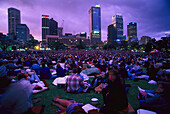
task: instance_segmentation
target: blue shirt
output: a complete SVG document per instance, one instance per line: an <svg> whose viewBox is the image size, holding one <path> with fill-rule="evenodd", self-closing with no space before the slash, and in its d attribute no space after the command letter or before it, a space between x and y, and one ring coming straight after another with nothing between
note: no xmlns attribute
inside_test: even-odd
<svg viewBox="0 0 170 114"><path fill-rule="evenodd" d="M41 67L40 70L40 78L47 79L51 78L51 76L52 76L49 68L47 67Z"/></svg>
<svg viewBox="0 0 170 114"><path fill-rule="evenodd" d="M56 69L57 75L57 77L64 77L65 76L65 72L63 68L61 67L60 67Z"/></svg>

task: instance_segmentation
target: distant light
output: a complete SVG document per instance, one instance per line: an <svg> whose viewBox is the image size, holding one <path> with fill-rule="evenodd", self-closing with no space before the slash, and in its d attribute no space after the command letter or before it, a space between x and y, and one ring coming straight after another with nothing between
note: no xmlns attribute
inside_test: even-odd
<svg viewBox="0 0 170 114"><path fill-rule="evenodd" d="M49 15L42 15L42 18L49 18Z"/></svg>
<svg viewBox="0 0 170 114"><path fill-rule="evenodd" d="M130 23L126 24L129 25L129 24Z"/></svg>
<svg viewBox="0 0 170 114"><path fill-rule="evenodd" d="M49 15L44 15L44 17L49 17Z"/></svg>
<svg viewBox="0 0 170 114"><path fill-rule="evenodd" d="M115 40L118 42L120 42L120 39Z"/></svg>
<svg viewBox="0 0 170 114"><path fill-rule="evenodd" d="M81 34L85 34L87 32L81 32Z"/></svg>
<svg viewBox="0 0 170 114"><path fill-rule="evenodd" d="M131 23L134 24L134 22Z"/></svg>
<svg viewBox="0 0 170 114"><path fill-rule="evenodd" d="M96 5L95 7L100 7L100 5Z"/></svg>
<svg viewBox="0 0 170 114"><path fill-rule="evenodd" d="M99 34L99 31L94 31L94 34Z"/></svg>

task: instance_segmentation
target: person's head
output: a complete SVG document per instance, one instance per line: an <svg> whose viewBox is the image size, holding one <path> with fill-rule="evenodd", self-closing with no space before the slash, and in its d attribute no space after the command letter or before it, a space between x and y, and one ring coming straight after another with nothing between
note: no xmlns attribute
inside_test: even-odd
<svg viewBox="0 0 170 114"><path fill-rule="evenodd" d="M109 73L109 80L111 80L113 82L117 79L119 75L118 76L118 71L116 70L110 70Z"/></svg>
<svg viewBox="0 0 170 114"><path fill-rule="evenodd" d="M21 78L27 79L28 77L28 75L23 73L18 73L17 76L18 80L23 79Z"/></svg>
<svg viewBox="0 0 170 114"><path fill-rule="evenodd" d="M168 82L170 82L170 73L165 73L165 80Z"/></svg>
<svg viewBox="0 0 170 114"><path fill-rule="evenodd" d="M45 67L45 63L43 61L42 66L43 67Z"/></svg>
<svg viewBox="0 0 170 114"><path fill-rule="evenodd" d="M157 89L159 93L163 93L164 91L164 84L162 83L158 83L158 89Z"/></svg>
<svg viewBox="0 0 170 114"><path fill-rule="evenodd" d="M73 71L73 73L77 73L77 68L74 68Z"/></svg>
<svg viewBox="0 0 170 114"><path fill-rule="evenodd" d="M80 74L82 70L81 71L81 66L79 66L78 69L77 73Z"/></svg>
<svg viewBox="0 0 170 114"><path fill-rule="evenodd" d="M0 66L2 66L4 64L3 61L0 60Z"/></svg>
<svg viewBox="0 0 170 114"><path fill-rule="evenodd" d="M58 62L57 64L57 68L61 67L61 66Z"/></svg>

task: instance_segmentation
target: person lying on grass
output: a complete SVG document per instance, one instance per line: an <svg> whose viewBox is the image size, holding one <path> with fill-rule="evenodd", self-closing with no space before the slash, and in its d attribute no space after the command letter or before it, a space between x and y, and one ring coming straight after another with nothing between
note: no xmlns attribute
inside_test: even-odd
<svg viewBox="0 0 170 114"><path fill-rule="evenodd" d="M77 103L76 101L67 100L65 99L61 99L61 96L58 96L54 98L53 101L55 101L51 104L58 107L62 110L66 111L66 114L86 114L85 110L81 107L85 104L81 103ZM93 109L91 110L90 111L89 109L88 114L102 114L97 111L98 110Z"/></svg>

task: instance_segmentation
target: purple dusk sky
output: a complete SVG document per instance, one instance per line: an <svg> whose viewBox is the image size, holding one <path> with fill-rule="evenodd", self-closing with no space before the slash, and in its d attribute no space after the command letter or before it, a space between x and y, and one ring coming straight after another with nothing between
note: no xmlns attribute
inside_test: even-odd
<svg viewBox="0 0 170 114"><path fill-rule="evenodd" d="M8 31L8 19L7 8L12 7L21 10L21 24L27 24L30 30L30 32L36 39L41 40L41 15L48 15L59 23L60 27L64 19L64 33L74 33L72 34L83 32L89 32L89 22L88 11L91 6L95 6L98 3L101 7L101 23L102 41L107 40L107 26L112 23L112 16L116 14L122 14L123 18L124 26L124 34L127 34L127 24L130 22L137 22L137 28L138 40L143 36L149 36L158 40L163 36L165 36L165 33L170 33L170 0L0 0L0 18L1 16L0 23L1 21L0 28L0 32L7 33Z"/></svg>

